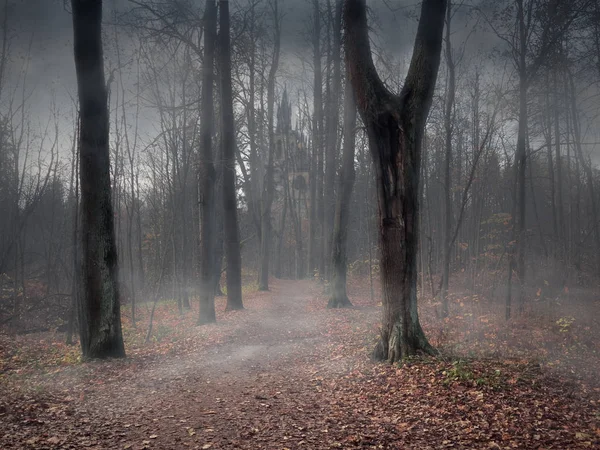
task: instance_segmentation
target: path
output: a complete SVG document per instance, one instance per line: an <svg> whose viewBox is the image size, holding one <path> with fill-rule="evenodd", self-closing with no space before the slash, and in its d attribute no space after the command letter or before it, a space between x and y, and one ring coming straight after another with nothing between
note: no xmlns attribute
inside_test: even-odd
<svg viewBox="0 0 600 450"><path fill-rule="evenodd" d="M379 319L379 308L365 303L352 310L328 311L321 307L324 300L311 282L275 282L264 309L232 313L238 320L227 320L204 328L197 333L220 333L220 343L161 358L91 363L49 379L41 392L23 395L21 410L0 410L0 448L187 449L225 449L438 448L505 448L534 448L576 448L563 443L567 440L577 443L576 432L589 436L591 416L569 418L569 430L561 427L565 412L563 405L556 412L539 410L539 406L552 396L546 391L529 391L521 397L510 392L498 392L499 403L486 390L457 387L456 392L443 385L443 375L438 365L417 364L402 370L368 362L366 355ZM523 422L513 434L508 431L511 412ZM565 398L572 414L582 414L575 398Z"/></svg>

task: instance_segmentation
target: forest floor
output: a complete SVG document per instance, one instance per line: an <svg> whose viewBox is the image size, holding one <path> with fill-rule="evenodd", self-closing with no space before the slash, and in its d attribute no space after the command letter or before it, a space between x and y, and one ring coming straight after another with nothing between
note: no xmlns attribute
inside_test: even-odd
<svg viewBox="0 0 600 450"><path fill-rule="evenodd" d="M505 324L500 310L477 296L452 294L452 316L444 322L434 317L435 304L424 300L421 313L426 332L444 356L433 359L415 359L398 366L372 363L368 357L377 336L381 310L378 300L371 301L368 286L357 282L350 287L354 309L327 310L322 287L311 281L273 281L271 292L246 294L244 311L224 312L224 298L217 299L218 324L195 327L197 307L180 318L173 303L159 304L152 342L143 344L150 307L140 306L138 327L134 328L124 316L127 359L82 363L76 347L64 346L61 333L30 334L23 336L0 335L0 448L55 449L349 449L354 448L405 449L479 448L486 449L557 449L600 448L600 324L600 302L590 297L579 307L530 308L523 317Z"/></svg>

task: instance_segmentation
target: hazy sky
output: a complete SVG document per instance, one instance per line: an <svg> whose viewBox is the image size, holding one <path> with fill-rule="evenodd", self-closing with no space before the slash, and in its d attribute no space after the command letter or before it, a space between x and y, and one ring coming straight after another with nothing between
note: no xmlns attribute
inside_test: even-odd
<svg viewBox="0 0 600 450"><path fill-rule="evenodd" d="M22 77L26 61L25 56L30 54L27 76L28 101L34 122L44 123L48 117L52 99L56 98L64 117L65 132L72 130L72 105L70 97L76 94L76 81L72 50L72 28L69 0L9 0L9 34L11 38L11 58L7 73L6 85L10 88ZM416 28L415 8L420 2L413 0L368 0L373 13L370 24L377 32L376 41L400 62L408 59ZM310 43L305 34L312 18L312 0L280 0L280 8L284 15L282 51L283 64L280 81L284 81L284 77L297 70L296 56L302 54L307 60L311 59ZM476 55L487 55L497 40L490 32L479 31L470 36L468 50L464 59L465 64ZM474 21L465 20L465 13L457 13L453 23L453 42L460 43L471 30ZM129 8L129 0L104 0L105 17L109 17L113 7L122 10ZM6 87L2 94L2 103L0 107L5 108L12 92ZM107 67L117 65L110 61L111 55L107 52ZM203 0L195 0L200 11L204 7ZM233 4L242 3L247 0L235 0ZM5 14L2 8L0 19Z"/></svg>
<svg viewBox="0 0 600 450"><path fill-rule="evenodd" d="M8 0L8 25L10 40L10 63L7 69L5 88L2 95L2 107L6 108L7 103L12 96L17 95L11 88L26 75L28 102L33 122L44 124L48 119L54 98L64 117L64 126L71 130L72 97L76 95L76 80L72 49L72 27L69 0ZM297 68L295 61L297 55L304 54L309 61L312 53L305 32L309 28L313 13L311 0L280 0L280 9L284 14L282 45L282 73L293 73ZM378 39L388 50L401 56L413 41L416 22L415 18L407 18L406 13L413 8L402 6L407 0L370 0L370 5L377 19ZM128 0L104 0L104 15L108 20L113 9L126 10L130 5ZM108 50L105 54L107 68L115 65ZM200 11L204 7L204 1L196 0ZM4 16L4 8L0 13L0 21ZM110 30L105 25L105 33ZM247 0L235 0L242 3Z"/></svg>

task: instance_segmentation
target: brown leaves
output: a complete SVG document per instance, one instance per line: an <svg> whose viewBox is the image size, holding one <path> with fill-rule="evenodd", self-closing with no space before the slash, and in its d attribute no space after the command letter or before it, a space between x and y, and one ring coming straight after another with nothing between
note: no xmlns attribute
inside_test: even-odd
<svg viewBox="0 0 600 450"><path fill-rule="evenodd" d="M219 327L198 329L164 311L159 323L177 323L179 328L147 347L138 347L127 361L78 364L59 373L29 372L0 393L0 421L9 431L0 435L0 448L51 447L132 449L274 449L465 448L473 449L516 448L592 448L600 442L600 416L595 414L600 403L600 387L586 387L547 371L549 360L542 366L528 362L530 352L491 358L444 360L415 358L402 366L376 365L367 360L381 319L377 296L371 301L367 290L351 279L350 291L355 309L328 311L321 288L307 282L275 282L272 292L251 297L246 312L222 316ZM446 329L445 342L478 355L503 349L509 331L528 343L527 352L552 333L558 343L571 342L568 350L574 352L586 325L580 316L566 328L551 322L549 330L523 322L504 329L483 298L473 299L453 293L453 314ZM428 314L427 306L422 312L430 337L440 324ZM56 444L47 440L61 438Z"/></svg>

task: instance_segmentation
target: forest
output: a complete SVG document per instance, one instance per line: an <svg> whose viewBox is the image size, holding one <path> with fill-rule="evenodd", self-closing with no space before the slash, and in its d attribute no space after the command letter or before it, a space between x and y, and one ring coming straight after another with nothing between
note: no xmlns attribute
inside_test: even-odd
<svg viewBox="0 0 600 450"><path fill-rule="evenodd" d="M600 446L600 0L4 0L0 4L0 449L52 449L580 449Z"/></svg>

